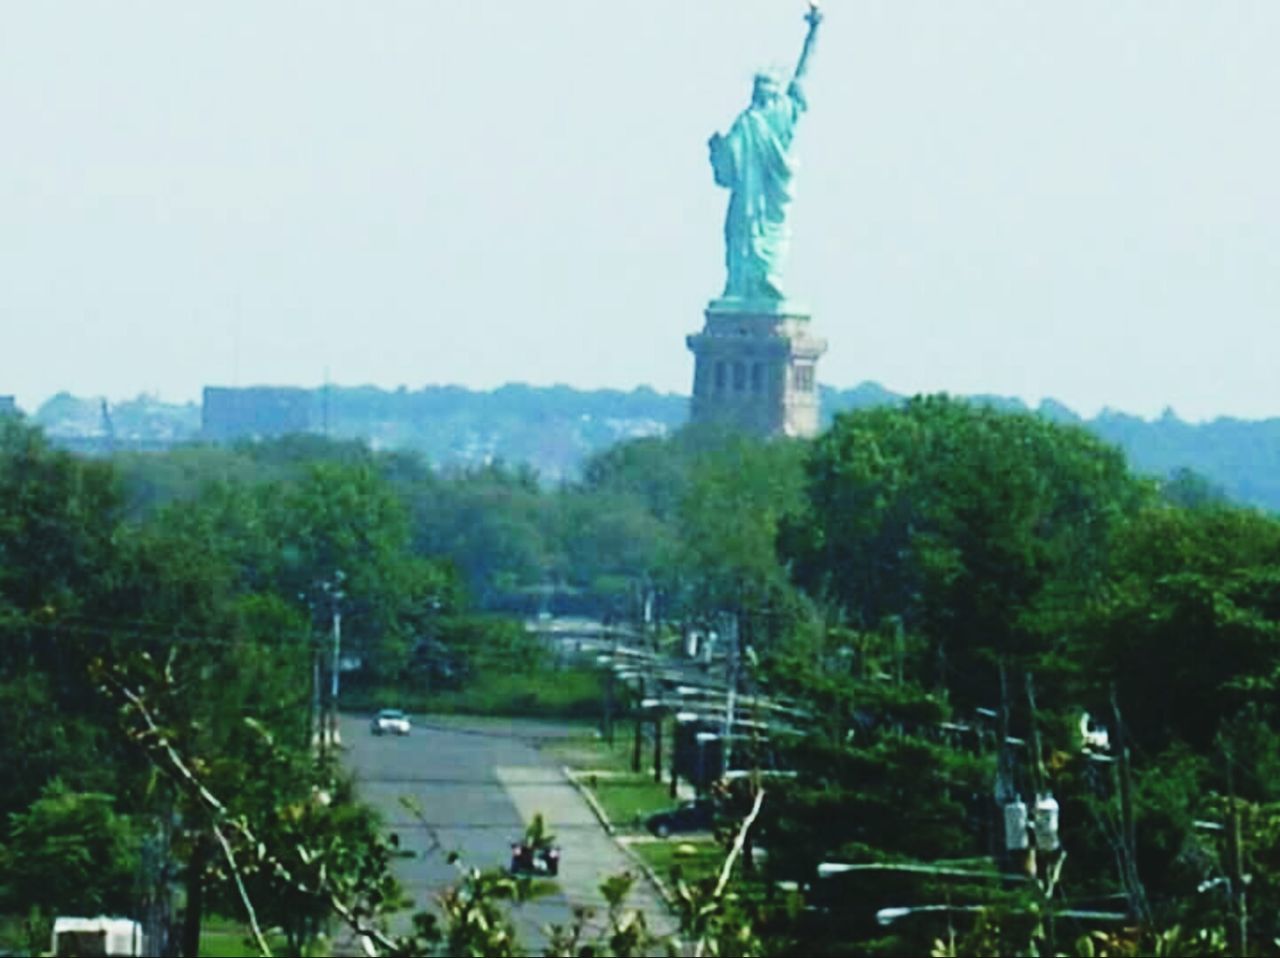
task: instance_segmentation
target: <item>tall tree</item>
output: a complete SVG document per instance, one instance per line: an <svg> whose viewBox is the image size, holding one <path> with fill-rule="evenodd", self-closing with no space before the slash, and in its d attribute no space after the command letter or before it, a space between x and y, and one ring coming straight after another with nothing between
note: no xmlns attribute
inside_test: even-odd
<svg viewBox="0 0 1280 958"><path fill-rule="evenodd" d="M1029 662L1050 651L1063 621L1102 590L1110 539L1117 526L1149 492L1127 473L1122 454L1077 428L1052 424L1031 415L1003 413L938 396L914 399L901 408L862 411L839 417L831 430L818 440L807 464L806 511L783 530L783 548L800 584L837 604L856 627L874 628L891 615L929 640L934 682L992 700L995 688L991 659L1004 656Z"/></svg>

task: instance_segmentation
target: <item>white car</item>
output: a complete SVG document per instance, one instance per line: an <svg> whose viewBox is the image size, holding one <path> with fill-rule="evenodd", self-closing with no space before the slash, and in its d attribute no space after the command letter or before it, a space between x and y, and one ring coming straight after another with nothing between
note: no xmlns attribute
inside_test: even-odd
<svg viewBox="0 0 1280 958"><path fill-rule="evenodd" d="M372 734L379 735L390 733L407 736L410 732L410 722L408 717L403 711L396 709L381 709L372 720L371 729Z"/></svg>

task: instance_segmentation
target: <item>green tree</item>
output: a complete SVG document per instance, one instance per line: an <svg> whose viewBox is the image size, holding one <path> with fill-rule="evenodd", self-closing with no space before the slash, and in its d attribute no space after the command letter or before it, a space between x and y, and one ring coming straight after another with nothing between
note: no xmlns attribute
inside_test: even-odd
<svg viewBox="0 0 1280 958"><path fill-rule="evenodd" d="M1118 535L1111 563L1111 582L1105 602L1092 605L1093 615L1081 622L1076 654L1085 671L1079 695L1099 699L1108 682L1115 681L1132 734L1146 748L1158 750L1177 740L1208 751L1225 720L1252 705L1271 708L1280 673L1280 522L1252 510L1209 506L1191 509L1155 505L1135 516Z"/></svg>
<svg viewBox="0 0 1280 958"><path fill-rule="evenodd" d="M120 794L114 759L121 758L104 729L104 714L87 676L87 661L108 628L101 620L116 568L122 502L118 481L108 465L80 460L51 448L38 431L11 419L0 419L0 722L7 731L0 739L0 817L29 807L49 780L60 775L72 789Z"/></svg>
<svg viewBox="0 0 1280 958"><path fill-rule="evenodd" d="M94 792L73 792L56 778L45 784L40 796L26 811L10 814L7 847L0 855L4 878L0 888L0 898L8 910L24 912L35 907L47 914L62 912L86 915L125 913L133 903L137 876L139 842L135 822L116 810L113 796Z"/></svg>
<svg viewBox="0 0 1280 958"><path fill-rule="evenodd" d="M926 636L932 661L930 680L987 705L996 698L992 660L1000 656L1030 664L1051 651L1064 623L1102 590L1112 532L1148 493L1127 472L1122 454L1077 428L1053 424L1027 414L1004 413L942 397L915 398L900 409L873 409L839 417L832 429L818 440L806 466L806 510L783 529L782 546L797 578L810 593L831 600L855 628L874 629L888 617L900 618L908 632Z"/></svg>

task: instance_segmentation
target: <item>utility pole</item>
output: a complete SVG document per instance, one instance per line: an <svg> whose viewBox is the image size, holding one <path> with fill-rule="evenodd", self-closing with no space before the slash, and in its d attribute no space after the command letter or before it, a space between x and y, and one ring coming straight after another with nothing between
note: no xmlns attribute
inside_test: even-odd
<svg viewBox="0 0 1280 958"><path fill-rule="evenodd" d="M614 743L614 723L613 719L614 703L614 687L615 677L612 664L606 673L605 680L602 722L602 737L611 748Z"/></svg>
<svg viewBox="0 0 1280 958"><path fill-rule="evenodd" d="M1032 675L1029 671L1024 677L1026 695L1030 714L1029 723L1033 753L1033 760L1031 767L1034 783L1034 787L1037 797L1045 791L1046 772L1043 760L1043 750L1038 723L1038 715Z"/></svg>
<svg viewBox="0 0 1280 958"><path fill-rule="evenodd" d="M1245 958L1247 954L1247 905L1243 869L1243 857L1240 830L1240 815L1235 793L1233 767L1235 761L1229 749L1226 753L1228 792L1227 836L1228 844L1228 868L1230 883L1231 901L1230 918L1228 922L1228 949L1231 954Z"/></svg>
<svg viewBox="0 0 1280 958"><path fill-rule="evenodd" d="M1031 852L1026 837L1026 811L1017 792L1012 759L1008 742L1010 731L1010 711L1007 668L1002 658L999 665L1000 703L997 722L997 752L996 775L993 792L998 824L997 832L998 838L997 846L1003 870L1016 866L1024 872ZM1011 824L1010 809L1021 809L1021 838L1018 834L1018 828Z"/></svg>
<svg viewBox="0 0 1280 958"><path fill-rule="evenodd" d="M312 678L312 698L310 711L309 732L313 740L311 744L318 748L320 756L323 760L325 749L325 722L322 710L321 691L321 655L319 647L315 646L312 652L313 663Z"/></svg>
<svg viewBox="0 0 1280 958"><path fill-rule="evenodd" d="M332 727L331 740L334 745L338 744L340 739L338 727L338 708L340 680L341 630L341 617L340 600L342 596L342 592L335 592L332 614L332 660L331 687L330 691Z"/></svg>
<svg viewBox="0 0 1280 958"><path fill-rule="evenodd" d="M1121 809L1121 845L1123 850L1124 872L1123 876L1128 896L1130 911L1133 917L1145 922L1150 918L1144 891L1137 869L1136 856L1136 836L1133 813L1130 756L1126 732L1119 706L1114 681L1109 690L1116 733Z"/></svg>
<svg viewBox="0 0 1280 958"><path fill-rule="evenodd" d="M1048 777L1043 758L1043 746L1039 728L1038 713L1032 674L1028 671L1023 675L1029 713L1028 722L1033 753L1031 765L1034 793L1034 845L1038 870L1034 876L1043 896L1043 915L1041 929L1050 953L1054 952L1056 929L1052 895L1060 874L1065 855L1058 840L1056 819L1058 806L1048 787Z"/></svg>
<svg viewBox="0 0 1280 958"><path fill-rule="evenodd" d="M642 703L635 715L633 744L631 762L632 771L637 773L641 771L642 753L642 733L644 720ZM638 700L641 704L645 699L646 684L643 675L640 681Z"/></svg>
<svg viewBox="0 0 1280 958"><path fill-rule="evenodd" d="M100 402L101 422L106 446L106 450L109 455L113 455L116 450L116 434L114 425L106 398L102 398Z"/></svg>
<svg viewBox="0 0 1280 958"><path fill-rule="evenodd" d="M671 745L669 796L674 799L678 792L678 758L679 752L678 741L680 726L679 721L673 721L672 730L672 747Z"/></svg>
<svg viewBox="0 0 1280 958"><path fill-rule="evenodd" d="M722 754L722 773L726 773L731 769L733 732L735 721L735 713L741 641L741 612L736 612L732 621L732 644L730 659L725 717L722 738L723 743Z"/></svg>
<svg viewBox="0 0 1280 958"><path fill-rule="evenodd" d="M660 710L655 710L654 717L654 737L653 770L655 783L662 784L662 761L663 731L662 714Z"/></svg>
<svg viewBox="0 0 1280 958"><path fill-rule="evenodd" d="M339 741L338 720L338 704L340 685L339 679L341 652L341 603L345 596L342 586L346 575L339 569L334 571L332 580L322 583L322 588L330 600L332 647L329 701L328 703L329 721L322 730L322 738L328 736L330 746L336 747Z"/></svg>

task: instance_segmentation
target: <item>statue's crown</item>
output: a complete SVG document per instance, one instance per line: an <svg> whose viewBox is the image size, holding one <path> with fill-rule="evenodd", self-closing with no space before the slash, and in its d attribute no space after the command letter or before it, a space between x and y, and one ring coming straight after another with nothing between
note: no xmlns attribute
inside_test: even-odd
<svg viewBox="0 0 1280 958"><path fill-rule="evenodd" d="M782 70L776 67L768 67L758 70L754 75L754 82L769 81L777 85L781 86L783 82L783 75Z"/></svg>

